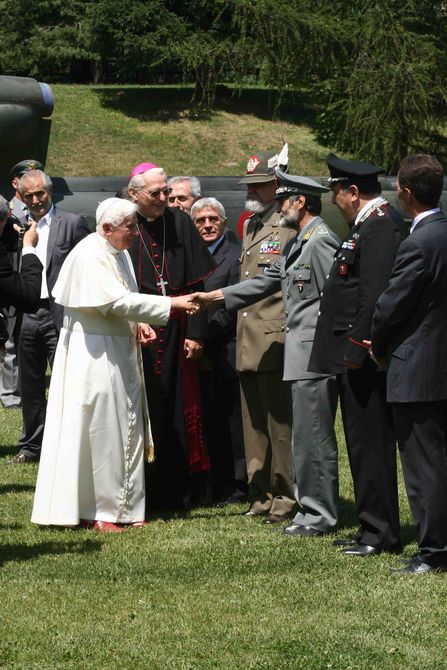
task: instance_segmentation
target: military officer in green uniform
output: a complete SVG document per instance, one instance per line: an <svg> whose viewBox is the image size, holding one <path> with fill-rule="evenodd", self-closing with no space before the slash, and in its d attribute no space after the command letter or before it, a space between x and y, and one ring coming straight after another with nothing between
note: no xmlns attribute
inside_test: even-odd
<svg viewBox="0 0 447 670"><path fill-rule="evenodd" d="M215 300L225 300L226 309L242 309L277 292L281 287L286 318L283 380L290 382L293 404L293 458L295 493L298 504L298 511L291 524L284 529L285 535L300 536L320 535L335 530L338 518L338 476L337 445L334 427L334 421L337 404L337 390L335 376L307 372L323 286L340 241L320 217L322 193L329 190L310 178L289 175L276 169L277 181L276 199L281 205L280 226L295 233L275 262L265 267L264 272L252 279L199 297L205 304Z"/></svg>
<svg viewBox="0 0 447 670"><path fill-rule="evenodd" d="M264 521L269 524L289 518L295 506L293 487L291 444L292 406L290 387L282 379L284 351L285 317L279 285L275 292L264 300L238 313L236 349L236 365L240 381L244 444L248 477L250 506L246 516L266 515ZM277 165L287 163L284 152L276 155L272 152L258 152L249 158L245 177L240 181L247 186L246 209L253 213L245 222L241 254L240 279L245 280L261 274L279 258L294 231L280 226L275 198L276 186L274 170Z"/></svg>

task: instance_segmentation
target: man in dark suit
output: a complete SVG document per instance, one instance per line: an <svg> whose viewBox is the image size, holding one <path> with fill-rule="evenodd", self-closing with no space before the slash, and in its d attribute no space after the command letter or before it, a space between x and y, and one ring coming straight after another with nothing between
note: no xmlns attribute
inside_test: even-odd
<svg viewBox="0 0 447 670"><path fill-rule="evenodd" d="M199 365L202 369L201 376L203 396L204 421L211 464L210 474L213 499L217 501L217 506L221 507L245 499L247 492L245 455L244 450L239 384L236 369L236 315L217 306L208 312L209 337L205 344L205 355ZM226 237L226 220L225 209L219 201L211 197L200 199L193 204L190 215L214 260L217 267L204 282L205 291L210 291L234 284L239 283L240 247Z"/></svg>
<svg viewBox="0 0 447 670"><path fill-rule="evenodd" d="M362 341L370 338L372 315L378 297L386 287L398 246L407 233L403 219L380 194L381 190L377 175L384 171L372 164L343 160L330 153L327 159L333 196L332 201L339 209L350 227L350 232L337 251L323 291L309 367L310 371L337 375L345 434L354 488L356 511L360 526L354 538L335 539L335 544L343 546L345 554L363 557L400 549L396 459L396 443L390 408L386 401L384 373L377 370L368 355L368 348Z"/></svg>
<svg viewBox="0 0 447 670"><path fill-rule="evenodd" d="M46 371L48 363L52 366L59 332L62 325L63 307L55 304L51 294L63 262L73 247L90 232L84 217L58 210L52 203L52 181L42 170L30 170L22 176L19 183L19 190L24 203L28 208L31 220L37 223L38 240L36 252L43 265L41 294L39 308L35 314L24 314L20 330L19 351L19 363L22 394L23 428L18 441L19 452L13 459L12 463L23 463L39 460L46 412Z"/></svg>
<svg viewBox="0 0 447 670"><path fill-rule="evenodd" d="M389 285L377 302L372 329L372 352L377 359L385 358L387 365L387 400L391 402L408 497L416 527L419 549L418 554L403 567L394 571L410 574L419 574L434 571L447 571L447 348L445 342L447 327L447 219L439 208L444 179L443 168L437 160L431 156L419 154L406 157L400 165L397 187L398 195L404 210L413 220L409 237L401 244L396 257Z"/></svg>
<svg viewBox="0 0 447 670"><path fill-rule="evenodd" d="M16 235L8 221L9 211L9 206L6 200L0 195L0 307L6 308L11 305L21 310L31 311L37 308L40 296L42 266L34 250L37 243L36 223L32 224L23 237L22 265L20 273L14 270L9 257L10 250L15 246Z"/></svg>
<svg viewBox="0 0 447 670"><path fill-rule="evenodd" d="M5 357L3 366L0 372L0 402L6 408L19 408L21 404L17 350L17 337L20 318L17 319L16 309L13 305L6 312L8 332L10 336L5 345ZM15 164L11 170L11 184L15 191L14 195L9 204L13 218L21 225L27 222L28 210L22 200L18 191L19 178L27 171L34 169L43 169L42 164L33 159L27 159ZM14 270L19 270L20 260L20 255L14 246L14 250L9 252L10 261Z"/></svg>

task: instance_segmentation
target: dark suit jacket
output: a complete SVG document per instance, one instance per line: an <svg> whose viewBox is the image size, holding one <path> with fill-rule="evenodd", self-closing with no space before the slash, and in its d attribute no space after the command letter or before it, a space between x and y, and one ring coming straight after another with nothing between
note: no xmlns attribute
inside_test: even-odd
<svg viewBox="0 0 447 670"><path fill-rule="evenodd" d="M215 363L225 366L225 360L233 371L235 367L236 335L237 312L230 313L220 306L217 305L208 309L209 338L206 344L206 352ZM225 237L213 253L213 258L217 266L213 272L204 282L205 291L210 291L222 288L239 282L240 254L240 246Z"/></svg>
<svg viewBox="0 0 447 670"><path fill-rule="evenodd" d="M388 366L387 379L387 399L391 402L420 402L447 399L447 347L446 343L447 323L447 220L442 212L430 215L419 222L413 233L403 241L399 248L388 287L378 300L373 318L372 347L375 354L386 357Z"/></svg>
<svg viewBox="0 0 447 670"><path fill-rule="evenodd" d="M84 217L79 215L60 210L55 206L53 212L50 228L47 247L46 270L46 274L49 296L50 294L50 307L57 330L62 327L63 313L63 307L55 303L52 296L52 292L64 260L78 242L91 232Z"/></svg>
<svg viewBox="0 0 447 670"><path fill-rule="evenodd" d="M27 254L22 258L21 273L14 271L10 261L9 256L3 244L0 241L0 304L3 308L12 305L23 311L32 312L36 310L38 306L40 298L42 267L42 264L35 254Z"/></svg>

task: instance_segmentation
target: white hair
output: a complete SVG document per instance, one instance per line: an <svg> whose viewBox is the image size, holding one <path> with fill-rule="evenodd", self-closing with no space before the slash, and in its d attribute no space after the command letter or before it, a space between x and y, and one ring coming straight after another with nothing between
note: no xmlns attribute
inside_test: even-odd
<svg viewBox="0 0 447 670"><path fill-rule="evenodd" d="M194 198L200 197L201 193L201 186L200 182L198 178L194 176L175 176L168 179L168 186L173 186L173 184L184 182L189 182L190 186L191 194Z"/></svg>
<svg viewBox="0 0 447 670"><path fill-rule="evenodd" d="M152 168L148 170L143 173L133 176L129 181L128 188L132 188L138 191L145 187L145 182L142 176L149 173L158 175L166 177L166 172L162 168L156 167L158 168Z"/></svg>
<svg viewBox="0 0 447 670"><path fill-rule="evenodd" d="M96 212L96 229L99 234L103 235L103 225L107 223L115 227L119 226L125 218L131 216L137 212L137 205L131 201L121 198L111 197L101 202L98 206Z"/></svg>
<svg viewBox="0 0 447 670"><path fill-rule="evenodd" d="M224 207L216 198L212 197L205 197L197 201L193 204L190 213L190 218L194 221L198 212L198 211L208 207L214 209L218 213L221 220L225 220L226 216Z"/></svg>
<svg viewBox="0 0 447 670"><path fill-rule="evenodd" d="M19 193L23 196L25 189L25 183L29 181L33 181L42 180L42 188L47 191L51 191L52 187L52 182L50 178L44 171L35 169L37 170L30 170L24 173L20 178L18 188Z"/></svg>

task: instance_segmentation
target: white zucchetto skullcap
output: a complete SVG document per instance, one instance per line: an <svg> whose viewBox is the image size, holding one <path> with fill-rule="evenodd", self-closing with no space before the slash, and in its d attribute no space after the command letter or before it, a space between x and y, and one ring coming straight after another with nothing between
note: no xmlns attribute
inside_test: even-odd
<svg viewBox="0 0 447 670"><path fill-rule="evenodd" d="M137 210L136 204L128 200L114 197L110 197L100 203L97 208L96 213L96 222L97 226L101 226L104 223L111 223L114 225L118 225L117 220L125 218L134 214Z"/></svg>

